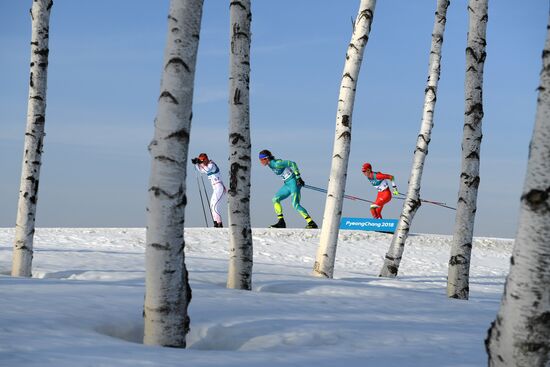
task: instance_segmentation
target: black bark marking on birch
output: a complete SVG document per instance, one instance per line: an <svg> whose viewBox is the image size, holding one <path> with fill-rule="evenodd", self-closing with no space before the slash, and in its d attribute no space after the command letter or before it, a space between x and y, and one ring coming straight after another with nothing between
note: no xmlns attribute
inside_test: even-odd
<svg viewBox="0 0 550 367"><path fill-rule="evenodd" d="M388 254L385 255L385 259L386 259L393 262L397 260L399 260L402 258L400 257L393 257Z"/></svg>
<svg viewBox="0 0 550 367"><path fill-rule="evenodd" d="M407 203L409 207L411 212L416 212L417 210L421 205L421 201L418 199L409 199ZM407 225L409 224L407 219L405 217L404 221Z"/></svg>
<svg viewBox="0 0 550 367"><path fill-rule="evenodd" d="M466 258L462 255L454 255L456 256L452 256L449 261L449 265L453 266L466 264L469 263Z"/></svg>
<svg viewBox="0 0 550 367"><path fill-rule="evenodd" d="M368 41L369 37L366 33L365 35L361 36L358 40L363 44L366 44Z"/></svg>
<svg viewBox="0 0 550 367"><path fill-rule="evenodd" d="M232 37L235 38L243 38L248 39L248 35L247 33L240 30L240 27L236 22L233 26L233 33ZM233 41L232 43L232 51L233 49Z"/></svg>
<svg viewBox="0 0 550 367"><path fill-rule="evenodd" d="M526 193L522 195L520 201L524 203L533 211L538 211L540 210L544 212L550 210L550 205L548 201L550 191L550 187L544 190L533 189Z"/></svg>
<svg viewBox="0 0 550 367"><path fill-rule="evenodd" d="M353 83L354 81L354 80L350 74L346 72L343 76L342 79L347 78L349 78Z"/></svg>
<svg viewBox="0 0 550 367"><path fill-rule="evenodd" d="M189 141L189 134L187 130L187 129L184 128L166 136L166 139L171 139L173 138L179 141L184 143L188 141Z"/></svg>
<svg viewBox="0 0 550 367"><path fill-rule="evenodd" d="M31 96L30 99L34 99L39 101L43 101L43 98L40 96Z"/></svg>
<svg viewBox="0 0 550 367"><path fill-rule="evenodd" d="M448 297L451 298L456 299L467 300L468 299L469 291L469 287L467 286L463 288L462 288L453 294Z"/></svg>
<svg viewBox="0 0 550 367"><path fill-rule="evenodd" d="M348 49L355 49L355 51L359 51L359 49L354 45L356 44L350 43L348 47ZM349 56L346 52L346 59L349 59Z"/></svg>
<svg viewBox="0 0 550 367"><path fill-rule="evenodd" d="M472 243L466 243L460 246L467 249L470 249L471 251L472 247Z"/></svg>
<svg viewBox="0 0 550 367"><path fill-rule="evenodd" d="M177 203L176 207L185 207L187 204L187 197L184 193L183 195L182 192L183 191L181 188L181 198L179 202ZM184 219L183 219L179 222L183 224L184 223Z"/></svg>
<svg viewBox="0 0 550 367"><path fill-rule="evenodd" d="M175 198L179 193L174 194L170 194L166 191L156 186L152 186L148 191L153 192L154 196L157 197L161 196L161 195L171 199Z"/></svg>
<svg viewBox="0 0 550 367"><path fill-rule="evenodd" d="M244 12L246 9L246 7L241 3L243 2L237 1L232 1L230 4L230 9L232 5L233 6L239 6Z"/></svg>
<svg viewBox="0 0 550 367"><path fill-rule="evenodd" d="M477 176L472 179L471 177L469 180L465 180L465 182L464 182L468 187L477 189L479 186L480 181L480 177L478 176Z"/></svg>
<svg viewBox="0 0 550 367"><path fill-rule="evenodd" d="M489 357L489 363L491 360L491 356L490 349L491 341L493 337L493 332L495 332L495 339L497 342L500 338L500 334L497 329L496 323L496 319L495 321L491 322L491 324L487 331L487 334L485 339L484 342L486 352Z"/></svg>
<svg viewBox="0 0 550 367"><path fill-rule="evenodd" d="M365 18L367 22L368 21L373 18L373 13L371 9L366 9L362 11L361 12L359 15L359 21L361 18Z"/></svg>
<svg viewBox="0 0 550 367"><path fill-rule="evenodd" d="M480 115L480 117L483 117L483 107L482 103L476 103L472 105L471 105L468 111L466 111L464 115L469 116L475 113ZM466 124L469 125L471 124Z"/></svg>
<svg viewBox="0 0 550 367"><path fill-rule="evenodd" d="M187 72L189 72L191 71L189 67L182 59L178 57L173 57L175 58L171 58L166 64L165 69L166 69L171 65L176 65L174 66L180 65L184 67Z"/></svg>
<svg viewBox="0 0 550 367"><path fill-rule="evenodd" d="M236 88L234 93L233 100L233 104L236 105L242 105L243 103L241 101L241 92L239 88Z"/></svg>
<svg viewBox="0 0 550 367"><path fill-rule="evenodd" d="M150 246L158 250L168 251L169 249L169 245L164 245L157 243L151 243Z"/></svg>
<svg viewBox="0 0 550 367"><path fill-rule="evenodd" d="M155 156L154 159L161 162L165 163L167 162L174 163L178 163L177 161L171 158L166 156L161 155L159 156Z"/></svg>
<svg viewBox="0 0 550 367"><path fill-rule="evenodd" d="M239 180L238 179L238 174L241 170L245 171L249 168L248 167L238 164L240 163L235 162L231 164L230 171L230 188L228 193L232 196L236 196L239 185L238 184Z"/></svg>
<svg viewBox="0 0 550 367"><path fill-rule="evenodd" d="M38 49L33 51L34 54L39 56L43 56L43 57L47 58L49 54L49 49L47 48L43 49Z"/></svg>
<svg viewBox="0 0 550 367"><path fill-rule="evenodd" d="M433 34L432 33L433 41L437 44L441 44L443 41L444 40L443 35L437 35L437 36Z"/></svg>
<svg viewBox="0 0 550 367"><path fill-rule="evenodd" d="M471 159L480 160L480 157L478 153L474 151L472 152L465 157L467 159Z"/></svg>
<svg viewBox="0 0 550 367"><path fill-rule="evenodd" d="M159 100L163 98L167 98L170 102L175 104L179 104L179 103L175 97L169 92L167 91L163 91L159 97Z"/></svg>
<svg viewBox="0 0 550 367"><path fill-rule="evenodd" d="M425 94L426 94L430 91L433 93L433 97L432 101L434 101L435 103L436 99L437 87L435 86L427 86L425 89Z"/></svg>
<svg viewBox="0 0 550 367"><path fill-rule="evenodd" d="M320 269L321 268L321 264L320 263L316 261L314 265L314 270L316 273L321 275L325 277L326 278L330 278L330 276L325 272ZM327 254L323 254L323 257L329 258Z"/></svg>
<svg viewBox="0 0 550 367"><path fill-rule="evenodd" d="M341 124L344 126L349 128L350 124L350 120L349 115L343 115L342 117Z"/></svg>
<svg viewBox="0 0 550 367"><path fill-rule="evenodd" d="M346 131L339 135L338 139L344 138L342 139L347 139L347 140L351 139L351 133L347 131Z"/></svg>
<svg viewBox="0 0 550 367"><path fill-rule="evenodd" d="M230 141L232 145L234 145L238 144L239 141L241 141L244 143L245 143L245 139L243 135L238 133L231 133L229 136ZM250 159L249 156L248 159ZM242 157L241 158L242 160Z"/></svg>
<svg viewBox="0 0 550 367"><path fill-rule="evenodd" d="M386 265L386 270L389 272L390 276L396 276L398 272L398 267L394 265L388 265L390 264ZM381 273L379 276L380 277L382 277Z"/></svg>
<svg viewBox="0 0 550 367"><path fill-rule="evenodd" d="M33 76L33 72L31 72L30 75L30 79L29 84L31 88L34 88Z"/></svg>

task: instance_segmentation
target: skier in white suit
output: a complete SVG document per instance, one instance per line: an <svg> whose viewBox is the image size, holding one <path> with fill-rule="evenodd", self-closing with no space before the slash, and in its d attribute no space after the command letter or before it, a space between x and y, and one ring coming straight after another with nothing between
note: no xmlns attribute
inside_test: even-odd
<svg viewBox="0 0 550 367"><path fill-rule="evenodd" d="M209 159L206 153L201 153L197 158L193 158L191 161L199 172L207 175L211 183L213 192L210 201L210 208L215 228L223 228L222 219L220 214L219 205L226 192L226 189L220 176L220 171L215 162Z"/></svg>

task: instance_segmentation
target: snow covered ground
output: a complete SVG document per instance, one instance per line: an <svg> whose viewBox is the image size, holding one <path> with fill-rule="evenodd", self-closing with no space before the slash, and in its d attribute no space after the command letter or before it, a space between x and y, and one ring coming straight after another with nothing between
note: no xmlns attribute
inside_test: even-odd
<svg viewBox="0 0 550 367"><path fill-rule="evenodd" d="M474 242L469 301L448 300L445 288L451 236L412 234L408 240L398 279L384 279L377 276L392 235L371 232L341 231L334 280L312 278L311 273L320 234L319 230L285 229L254 229L254 271L252 292L225 289L228 250L227 229L186 228L186 252L193 296L190 307L191 329L186 350L145 346L141 344L144 289L144 229L89 228L85 229L41 228L36 231L32 279L9 277L14 229L0 228L0 366L239 366L298 366L302 367L371 366L485 366L487 360L484 348L486 332L498 309L513 242L507 239L477 238Z"/></svg>

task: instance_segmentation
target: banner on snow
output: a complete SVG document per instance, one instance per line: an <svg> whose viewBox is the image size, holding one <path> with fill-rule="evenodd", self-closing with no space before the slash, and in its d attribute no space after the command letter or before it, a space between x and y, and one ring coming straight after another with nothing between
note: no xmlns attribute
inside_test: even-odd
<svg viewBox="0 0 550 367"><path fill-rule="evenodd" d="M397 219L385 219L363 218L342 217L340 225L340 229L362 230L367 231L374 231L394 233L397 227L398 221Z"/></svg>

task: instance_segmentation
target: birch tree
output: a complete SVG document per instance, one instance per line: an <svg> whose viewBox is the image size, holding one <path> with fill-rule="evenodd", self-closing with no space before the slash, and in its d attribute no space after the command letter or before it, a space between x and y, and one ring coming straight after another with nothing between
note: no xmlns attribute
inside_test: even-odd
<svg viewBox="0 0 550 367"><path fill-rule="evenodd" d="M149 148L152 160L149 184L149 201L147 213L146 252L146 286L144 308L144 344L185 348L190 321L187 310L191 297L187 268L185 264L184 219L186 200L186 171L192 112L192 105L195 69L202 13L203 0L170 0L167 39L164 55L163 69L154 136Z"/></svg>
<svg viewBox="0 0 550 367"><path fill-rule="evenodd" d="M518 230L511 259L511 264L498 314L489 331L486 343L490 366L520 366L541 367L550 365L550 187L550 17L549 19L546 42L542 55L542 68L535 125L529 151L529 156L520 207Z"/></svg>
<svg viewBox="0 0 550 367"><path fill-rule="evenodd" d="M352 37L346 53L346 58L341 81L337 110L335 135L331 167L321 233L320 241L313 270L313 275L321 277L332 278L334 269L339 227L342 211L351 143L352 114L353 110L357 83L364 53L368 40L376 4L376 0L361 0L358 14L354 23Z"/></svg>
<svg viewBox="0 0 550 367"><path fill-rule="evenodd" d="M468 5L469 23L466 52L465 103L465 112L462 147L462 160L459 190L454 232L448 271L447 295L451 298L468 299L469 295L469 273L474 224L477 207L477 197L479 182L480 150L482 135L483 101L482 102L483 71L486 54L486 32L488 17L488 0L470 0Z"/></svg>
<svg viewBox="0 0 550 367"><path fill-rule="evenodd" d="M230 246L230 253L227 283L228 288L252 290L253 245L250 218L251 139L250 135L249 96L251 27L251 0L230 0L230 24L231 30L229 94L230 117L229 126L229 147L230 181L228 195Z"/></svg>
<svg viewBox="0 0 550 367"><path fill-rule="evenodd" d="M33 244L40 172L43 148L43 141L45 134L46 99L47 85L47 73L49 50L48 46L49 40L49 21L51 9L53 5L53 0L34 0L30 12L32 23L30 77L26 129L24 143L24 150L17 213L12 268L12 276L32 277Z"/></svg>
<svg viewBox="0 0 550 367"><path fill-rule="evenodd" d="M413 160L408 189L398 224L389 249L385 256L385 260L380 273L380 277L396 277L406 242L414 216L421 204L420 195L421 179L431 137L431 132L434 124L433 119L436 101L438 83L440 76L443 39L445 29L447 8L451 4L449 0L437 0L435 16L429 60L428 77L425 94L421 125L415 149L413 155Z"/></svg>

